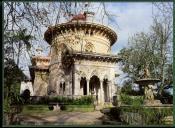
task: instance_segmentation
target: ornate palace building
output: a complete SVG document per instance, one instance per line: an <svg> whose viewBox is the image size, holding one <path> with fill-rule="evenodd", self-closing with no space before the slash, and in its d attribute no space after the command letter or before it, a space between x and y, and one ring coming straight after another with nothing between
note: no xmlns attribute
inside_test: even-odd
<svg viewBox="0 0 175 128"><path fill-rule="evenodd" d="M43 96L47 95L52 96L58 96L56 95L77 97L84 95L88 95L95 94L98 102L98 103L102 104L106 102L111 102L112 98L115 94L116 90L116 86L114 85L115 73L114 71L116 63L120 60L117 56L111 54L111 46L116 42L117 38L117 34L113 30L108 27L101 24L95 23L92 22L91 14L85 12L84 14L80 14L73 17L69 22L56 25L48 28L44 35L45 40L51 45L50 53L47 57L41 56L37 56L33 57L32 62L32 66L30 66L30 71L33 83L34 95L37 96Z"/></svg>

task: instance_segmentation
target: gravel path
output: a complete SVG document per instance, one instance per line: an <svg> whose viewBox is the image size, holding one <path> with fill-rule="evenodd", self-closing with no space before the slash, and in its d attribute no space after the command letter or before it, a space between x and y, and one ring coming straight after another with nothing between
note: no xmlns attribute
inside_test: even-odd
<svg viewBox="0 0 175 128"><path fill-rule="evenodd" d="M58 124L68 124L66 125L72 124L89 125L98 124L102 124L102 120L103 114L99 111L96 111L92 112L59 112L53 115L48 116L44 115L26 115L21 115L19 116L21 124L36 124L34 125L43 124L53 124L51 125Z"/></svg>

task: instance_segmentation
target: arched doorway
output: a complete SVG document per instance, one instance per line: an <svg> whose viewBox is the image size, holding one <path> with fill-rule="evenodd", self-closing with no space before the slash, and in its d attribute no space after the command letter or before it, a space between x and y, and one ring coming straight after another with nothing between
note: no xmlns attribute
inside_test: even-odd
<svg viewBox="0 0 175 128"><path fill-rule="evenodd" d="M105 102L109 102L110 98L109 97L109 92L108 79L104 79L103 81L103 85L104 95L104 100Z"/></svg>
<svg viewBox="0 0 175 128"><path fill-rule="evenodd" d="M83 88L83 95L87 95L87 84L86 77L81 77L80 86L80 88Z"/></svg>
<svg viewBox="0 0 175 128"><path fill-rule="evenodd" d="M99 96L100 83L100 79L95 75L93 75L90 79L89 85L90 93L91 95L93 91L94 93L95 96L96 94L96 99L98 102Z"/></svg>
<svg viewBox="0 0 175 128"><path fill-rule="evenodd" d="M23 98L25 103L29 102L30 98L30 90L29 89L25 89L22 94L21 97Z"/></svg>

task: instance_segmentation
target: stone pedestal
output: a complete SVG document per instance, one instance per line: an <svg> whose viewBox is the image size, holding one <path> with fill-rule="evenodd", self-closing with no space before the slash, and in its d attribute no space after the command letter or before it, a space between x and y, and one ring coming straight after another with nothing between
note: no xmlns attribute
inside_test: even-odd
<svg viewBox="0 0 175 128"><path fill-rule="evenodd" d="M53 111L60 111L60 107L58 104L53 106L54 107Z"/></svg>

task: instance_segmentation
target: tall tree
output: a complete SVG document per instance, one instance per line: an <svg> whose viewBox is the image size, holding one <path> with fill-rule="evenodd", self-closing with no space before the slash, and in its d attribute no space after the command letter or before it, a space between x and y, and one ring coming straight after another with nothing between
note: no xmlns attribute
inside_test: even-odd
<svg viewBox="0 0 175 128"><path fill-rule="evenodd" d="M134 79L138 79L136 78L141 77L140 74L143 74L143 69L145 65L149 65L148 67L150 71L151 75L151 77L155 77L161 79L160 94L163 88L163 85L165 85L172 82L172 50L173 42L172 37L173 39L172 31L173 29L172 24L173 26L172 19L172 3L166 3L168 4L160 3L155 5L160 11L160 13L153 16L153 24L150 29L151 30L147 33L143 33L143 32L135 34L132 38L129 39L129 44L131 45L127 48L122 49L119 54L123 59L124 60L120 62L123 67L123 71L130 74L130 76Z"/></svg>
<svg viewBox="0 0 175 128"><path fill-rule="evenodd" d="M156 72L158 64L159 66L160 61L157 53L156 52L156 45L154 41L155 40L152 35L153 34L145 33L141 32L141 33L136 34L131 38L129 40L129 48L125 48L120 51L119 55L123 60L122 59L121 64L123 67L123 71L129 74L133 79L137 79L143 77L143 70L148 64L148 67L150 71L151 77L157 77L157 73Z"/></svg>
<svg viewBox="0 0 175 128"><path fill-rule="evenodd" d="M172 76L172 71L169 70L172 69L172 61L173 43L173 2L161 2L155 3L157 2L153 2L153 7L154 5L153 12L155 7L158 11L159 12L153 13L153 17L155 25L152 29L154 32L156 36L156 40L159 45L158 46L158 51L160 56L159 56L161 60L161 64L159 66L160 69L161 83L162 81L160 93L163 88L163 84L168 82L166 81L168 80L171 84L172 79L171 74ZM166 77L169 76L169 78Z"/></svg>

